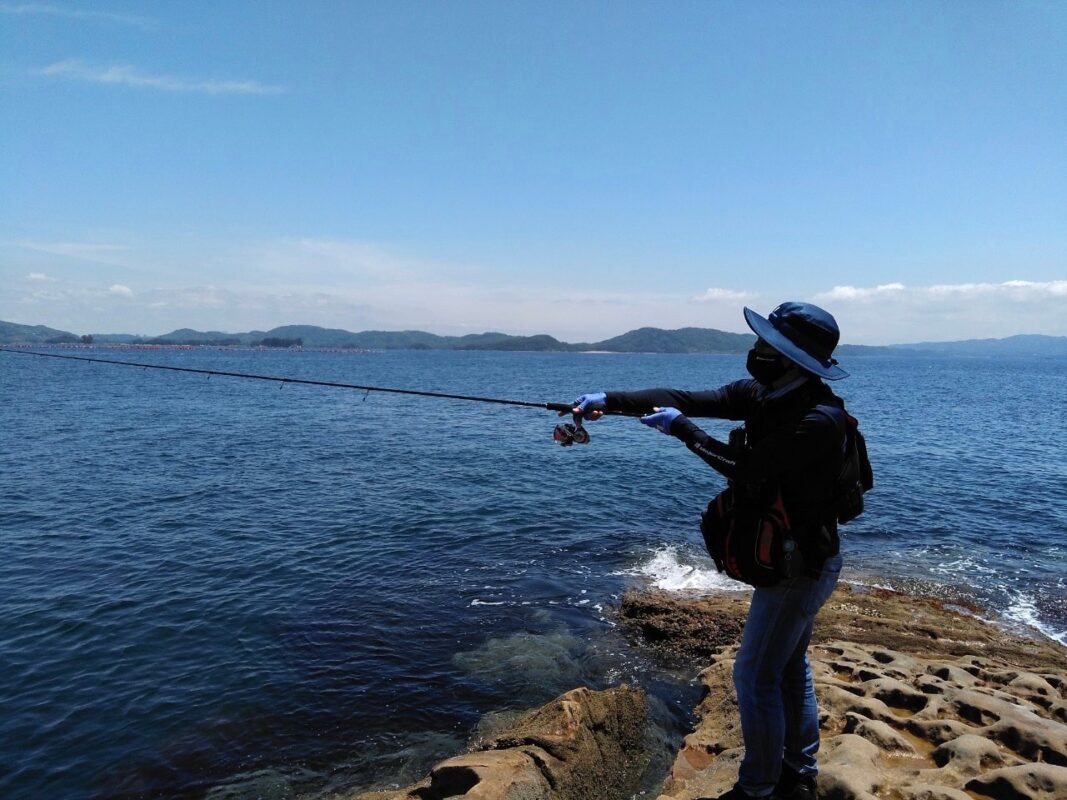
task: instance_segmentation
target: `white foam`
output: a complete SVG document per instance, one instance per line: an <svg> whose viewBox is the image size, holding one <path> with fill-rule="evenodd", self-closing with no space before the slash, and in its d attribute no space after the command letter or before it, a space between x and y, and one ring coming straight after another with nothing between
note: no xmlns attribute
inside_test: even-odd
<svg viewBox="0 0 1067 800"><path fill-rule="evenodd" d="M930 567L929 571L934 574L952 576L981 574L995 576L998 571L993 567L989 566L985 559L979 559L974 556L962 556L952 560L947 560Z"/></svg>
<svg viewBox="0 0 1067 800"><path fill-rule="evenodd" d="M883 584L868 580L855 579L842 577L840 583L856 586L862 589L877 589L896 592L902 591L898 588L888 584Z"/></svg>
<svg viewBox="0 0 1067 800"><path fill-rule="evenodd" d="M505 601L484 601L476 598L471 601L469 605L472 606L498 606L505 605Z"/></svg>
<svg viewBox="0 0 1067 800"><path fill-rule="evenodd" d="M1023 593L1018 593L1009 605L1005 612L1005 617L1021 623L1038 631L1047 637L1067 646L1067 631L1056 631L1049 628L1047 624L1041 621L1033 598Z"/></svg>
<svg viewBox="0 0 1067 800"><path fill-rule="evenodd" d="M687 592L698 591L709 592L741 589L742 585L719 574L709 559L702 559L703 563L685 563L689 561L697 562L697 558L690 556L680 561L678 549L675 545L665 545L653 551L651 557L622 574L636 575L645 578L652 587L669 592Z"/></svg>

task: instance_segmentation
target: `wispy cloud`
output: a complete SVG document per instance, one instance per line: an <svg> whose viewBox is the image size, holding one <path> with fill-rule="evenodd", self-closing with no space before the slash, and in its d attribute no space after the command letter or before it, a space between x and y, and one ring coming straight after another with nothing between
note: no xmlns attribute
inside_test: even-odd
<svg viewBox="0 0 1067 800"><path fill-rule="evenodd" d="M133 241L127 244L92 241L0 241L0 319L15 313L63 328L89 331L111 329L160 333L179 327L219 330L267 329L285 323L307 323L352 330L417 328L446 334L498 330L519 334L546 333L568 341L596 341L644 325L664 328L701 327L746 331L740 308L747 303L765 311L788 297L772 296L756 285L655 292L598 286L581 288L553 283L503 281L493 267L434 260L415 252L383 243L309 236L193 249L177 257ZM811 299L836 315L845 343L878 344L1007 336L1022 333L1067 334L1067 279L911 284L895 281L788 292L796 299ZM2 245L16 248L5 257Z"/></svg>
<svg viewBox="0 0 1067 800"><path fill-rule="evenodd" d="M430 260L369 241L300 237L266 241L242 247L219 256L219 266L230 269L240 265L254 264L263 281L291 287L314 285L333 286L378 284L415 280L421 277L444 274L456 276L464 273L464 266Z"/></svg>
<svg viewBox="0 0 1067 800"><path fill-rule="evenodd" d="M147 306L153 309L175 309L188 310L235 309L241 306L241 295L212 285L201 285L168 289L155 289L146 294ZM254 295L255 291L248 294Z"/></svg>
<svg viewBox="0 0 1067 800"><path fill-rule="evenodd" d="M931 295L939 296L948 295L964 296L969 295L996 295L1015 300L1045 297L1049 296L1067 298L1067 280L1039 282L1020 280L1011 280L999 284L987 283L976 283L941 285L930 286L927 290Z"/></svg>
<svg viewBox="0 0 1067 800"><path fill-rule="evenodd" d="M977 283L941 284L922 287L908 287L900 283L891 283L868 288L848 286L837 286L828 292L816 295L816 300L826 302L868 302L896 298L901 300L930 301L949 299L957 300L968 297L999 298L1017 301L1033 300L1057 297L1067 299L1067 280L1060 280L1041 282L1018 280L1012 280L1000 283Z"/></svg>
<svg viewBox="0 0 1067 800"><path fill-rule="evenodd" d="M751 292L712 287L707 289L705 292L692 298L694 301L703 302L723 301L734 302L743 301L758 296Z"/></svg>
<svg viewBox="0 0 1067 800"><path fill-rule="evenodd" d="M17 247L31 251L102 263L113 263L116 258L128 252L129 248L124 245L105 243L83 242L57 242L19 241L14 243Z"/></svg>
<svg viewBox="0 0 1067 800"><path fill-rule="evenodd" d="M146 28L154 26L154 20L142 17L102 11L77 9L41 3L23 3L19 4L5 3L0 3L0 13L9 15L28 16L42 16L75 20L83 20L117 24Z"/></svg>
<svg viewBox="0 0 1067 800"><path fill-rule="evenodd" d="M195 93L211 95L267 95L283 93L284 88L247 80L198 80L176 76L145 73L135 67L127 65L93 66L76 59L67 59L33 71L33 75L107 85L114 85L181 93Z"/></svg>

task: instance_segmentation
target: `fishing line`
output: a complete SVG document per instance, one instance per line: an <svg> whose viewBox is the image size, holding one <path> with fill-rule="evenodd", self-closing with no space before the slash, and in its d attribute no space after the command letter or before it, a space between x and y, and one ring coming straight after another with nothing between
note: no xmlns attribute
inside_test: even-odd
<svg viewBox="0 0 1067 800"><path fill-rule="evenodd" d="M525 407L568 413L572 412L573 404L538 402L391 387L375 386L267 375L147 363L50 353L0 347L0 352L5 352L49 358L188 373L276 382L281 385L294 384L338 388L361 391L366 393L375 392L407 395ZM604 411L607 415L630 416L640 416L634 412ZM582 430L580 420L576 416L575 428ZM582 443L580 434L575 440Z"/></svg>

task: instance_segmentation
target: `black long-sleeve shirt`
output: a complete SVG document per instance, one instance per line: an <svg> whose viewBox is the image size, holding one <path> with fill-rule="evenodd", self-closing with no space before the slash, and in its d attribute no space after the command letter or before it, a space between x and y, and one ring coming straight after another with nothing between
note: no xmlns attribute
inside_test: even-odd
<svg viewBox="0 0 1067 800"><path fill-rule="evenodd" d="M772 479L777 479L796 535L810 563L820 563L827 556L837 553L836 511L832 497L844 458L845 430L830 415L814 409L819 405L843 408L843 402L815 377L781 397L770 395L756 380L740 380L714 390L694 391L660 388L629 392L607 392L607 409L649 413L655 407L674 407L683 413L671 425L671 433L713 468L740 487L757 487ZM688 417L711 417L744 421L747 434L747 447L739 448L713 438Z"/></svg>

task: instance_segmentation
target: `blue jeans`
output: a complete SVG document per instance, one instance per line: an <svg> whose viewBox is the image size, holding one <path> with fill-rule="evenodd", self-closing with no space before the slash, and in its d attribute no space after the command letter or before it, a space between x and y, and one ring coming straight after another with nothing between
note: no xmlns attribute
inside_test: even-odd
<svg viewBox="0 0 1067 800"><path fill-rule="evenodd" d="M816 753L819 747L818 709L807 651L816 614L833 591L841 570L841 555L827 559L818 578L804 576L784 581L771 588L755 588L733 672L745 746L738 783L751 796L765 796L771 793L779 777L783 760L801 774L817 773Z"/></svg>

